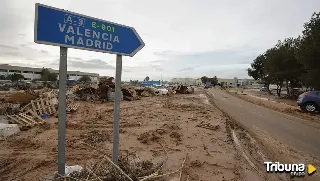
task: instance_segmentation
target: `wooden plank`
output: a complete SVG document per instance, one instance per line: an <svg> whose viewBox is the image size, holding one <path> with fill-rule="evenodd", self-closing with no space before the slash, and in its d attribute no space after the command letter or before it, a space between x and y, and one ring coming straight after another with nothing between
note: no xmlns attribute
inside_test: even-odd
<svg viewBox="0 0 320 181"><path fill-rule="evenodd" d="M23 111L29 108L31 104L32 103L29 103L26 105L22 108L21 107L21 111Z"/></svg>
<svg viewBox="0 0 320 181"><path fill-rule="evenodd" d="M49 99L48 97L46 100L48 107L49 110L50 108L51 114L53 114L55 113L55 109L53 104Z"/></svg>
<svg viewBox="0 0 320 181"><path fill-rule="evenodd" d="M29 116L28 115L24 113L21 113L18 115L26 119L30 122L34 124L38 124L36 123L38 122L34 121L33 117Z"/></svg>
<svg viewBox="0 0 320 181"><path fill-rule="evenodd" d="M50 103L52 111L54 112L52 113L56 113L57 112L53 103L51 100L48 100L49 104Z"/></svg>
<svg viewBox="0 0 320 181"><path fill-rule="evenodd" d="M73 107L74 110L77 110L79 108L79 104L77 102Z"/></svg>
<svg viewBox="0 0 320 181"><path fill-rule="evenodd" d="M43 119L37 114L31 110L27 111L34 117L36 117L39 121L37 122L43 122Z"/></svg>
<svg viewBox="0 0 320 181"><path fill-rule="evenodd" d="M44 103L42 98L40 98L41 108L42 106L43 113L48 114L48 110L47 112L46 107Z"/></svg>
<svg viewBox="0 0 320 181"><path fill-rule="evenodd" d="M11 119L14 123L22 125L24 125L24 123L18 120L14 117L13 116L15 115L7 115L7 117Z"/></svg>
<svg viewBox="0 0 320 181"><path fill-rule="evenodd" d="M51 106L48 100L48 98L47 98L43 101L45 101L45 103L50 115L53 114L52 109L51 111Z"/></svg>
<svg viewBox="0 0 320 181"><path fill-rule="evenodd" d="M18 119L24 122L26 126L27 125L34 125L34 124L29 122L23 118L19 116L15 115L17 119Z"/></svg>
<svg viewBox="0 0 320 181"><path fill-rule="evenodd" d="M36 108L33 100L31 100L32 110L37 113L37 109Z"/></svg>
<svg viewBox="0 0 320 181"><path fill-rule="evenodd" d="M40 106L39 99L38 101L37 99L36 104L38 108L39 114L42 115L42 113L43 115L42 110Z"/></svg>

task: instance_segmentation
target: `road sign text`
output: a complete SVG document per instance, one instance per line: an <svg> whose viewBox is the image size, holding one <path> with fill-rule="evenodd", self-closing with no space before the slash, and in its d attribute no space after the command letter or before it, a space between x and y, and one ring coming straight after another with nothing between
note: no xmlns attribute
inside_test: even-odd
<svg viewBox="0 0 320 181"><path fill-rule="evenodd" d="M134 29L134 28L94 18L47 6L39 4L36 4L35 34L35 41L36 43L52 45L73 48L102 52L119 54L122 55L132 56L144 46L144 43Z"/></svg>

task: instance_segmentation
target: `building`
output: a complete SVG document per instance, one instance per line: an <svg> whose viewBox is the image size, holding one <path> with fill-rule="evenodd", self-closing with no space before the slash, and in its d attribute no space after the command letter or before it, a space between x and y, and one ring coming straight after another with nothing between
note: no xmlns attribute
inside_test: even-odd
<svg viewBox="0 0 320 181"><path fill-rule="evenodd" d="M161 85L161 81L160 80L158 81L145 81L139 82L140 86L149 87L150 86L157 85Z"/></svg>
<svg viewBox="0 0 320 181"><path fill-rule="evenodd" d="M238 85L241 87L250 87L254 86L258 84L258 81L257 81L253 79L240 79L236 78L232 79L218 78L218 83L220 83L221 85L221 83L225 86L230 86L234 87Z"/></svg>
<svg viewBox="0 0 320 181"><path fill-rule="evenodd" d="M201 79L189 78L173 78L172 80L171 78L171 83L176 84L191 85L200 85L202 84Z"/></svg>
<svg viewBox="0 0 320 181"><path fill-rule="evenodd" d="M41 79L41 74L42 68L23 67L17 66L12 66L8 64L0 64L0 75L2 75L7 76L15 73L18 74L22 74L25 78L25 80L30 80ZM99 74L94 73L90 73L77 71L68 71L67 73L69 77L69 79L76 80L80 79L83 76L89 76L93 82L94 82L98 81L99 77ZM50 68L48 68L49 71L53 73L59 73L59 70L55 70ZM59 80L59 75L58 78Z"/></svg>
<svg viewBox="0 0 320 181"><path fill-rule="evenodd" d="M236 86L237 84L237 79L232 79L218 78L218 83L219 83L224 86Z"/></svg>
<svg viewBox="0 0 320 181"><path fill-rule="evenodd" d="M252 79L248 79L244 78L246 79L238 79L238 84L239 82L240 86L250 86L254 84L258 84L259 81Z"/></svg>

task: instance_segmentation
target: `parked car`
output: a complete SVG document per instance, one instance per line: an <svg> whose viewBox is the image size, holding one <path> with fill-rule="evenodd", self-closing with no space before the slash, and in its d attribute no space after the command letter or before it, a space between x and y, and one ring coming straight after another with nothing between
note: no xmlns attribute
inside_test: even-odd
<svg viewBox="0 0 320 181"><path fill-rule="evenodd" d="M168 94L168 89L161 85L154 85L153 88L157 90L157 92L158 90L160 95L164 95Z"/></svg>
<svg viewBox="0 0 320 181"><path fill-rule="evenodd" d="M212 87L212 83L210 82L206 82L204 89L207 89Z"/></svg>
<svg viewBox="0 0 320 181"><path fill-rule="evenodd" d="M309 91L304 93L300 95L299 96L297 102L297 103L303 111L312 112L318 112L320 108L320 91Z"/></svg>
<svg viewBox="0 0 320 181"><path fill-rule="evenodd" d="M259 90L262 92L267 92L269 90L265 87L263 87Z"/></svg>

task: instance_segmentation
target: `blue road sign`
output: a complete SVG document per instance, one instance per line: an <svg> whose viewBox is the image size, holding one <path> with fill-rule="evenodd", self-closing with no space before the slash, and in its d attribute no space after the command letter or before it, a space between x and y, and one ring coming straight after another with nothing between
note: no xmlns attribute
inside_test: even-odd
<svg viewBox="0 0 320 181"><path fill-rule="evenodd" d="M134 28L110 22L82 15L64 10L51 7L37 3L35 7L35 28L34 41L37 43L79 49L116 54L127 56L133 56L144 47L144 43Z"/></svg>

